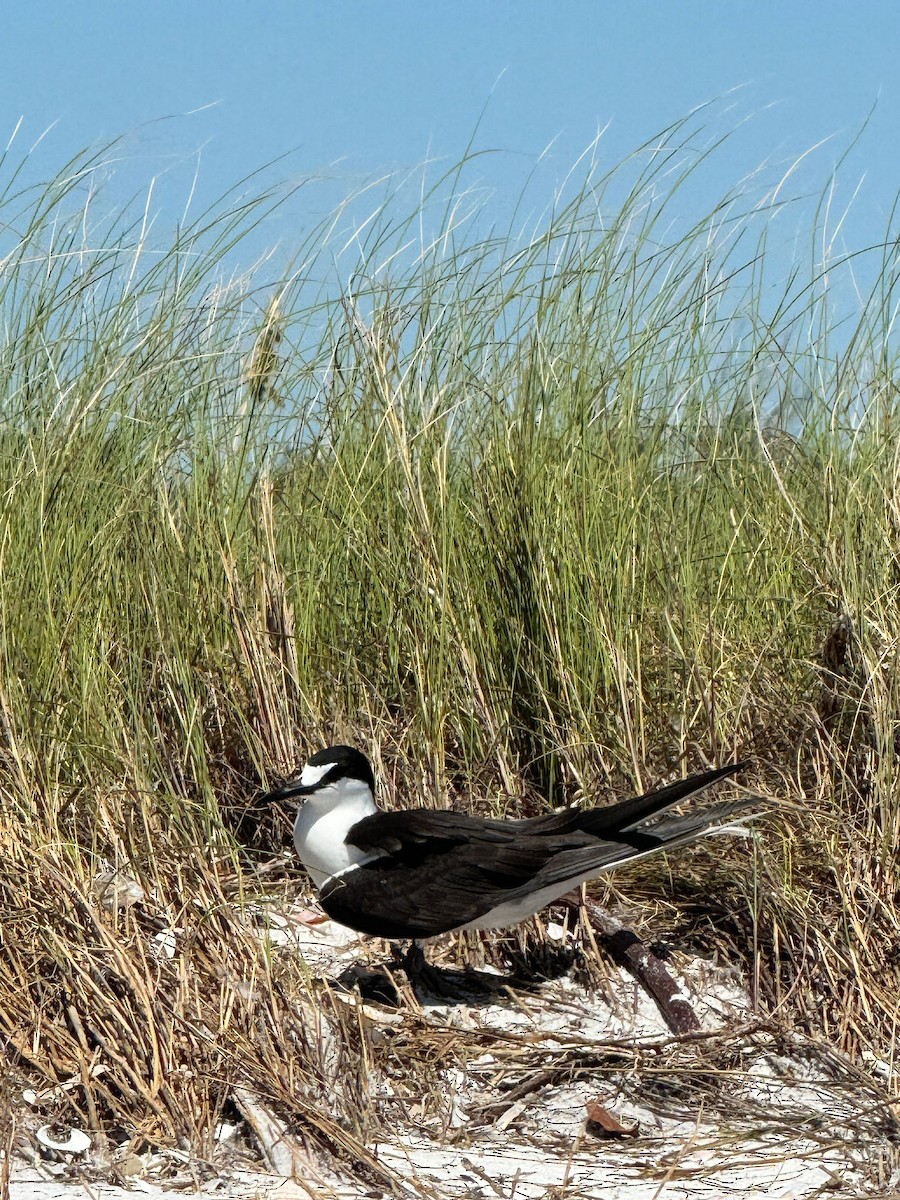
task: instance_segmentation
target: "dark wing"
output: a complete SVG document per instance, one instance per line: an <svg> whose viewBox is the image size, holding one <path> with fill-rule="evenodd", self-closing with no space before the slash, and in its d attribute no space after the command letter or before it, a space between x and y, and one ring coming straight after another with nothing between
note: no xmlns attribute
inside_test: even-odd
<svg viewBox="0 0 900 1200"><path fill-rule="evenodd" d="M363 933L395 940L428 938L461 927L490 910L490 902L484 907L484 888L477 885L477 865L456 860L452 870L442 870L427 862L406 868L390 857L334 876L325 881L318 895L320 905L330 917L342 924Z"/></svg>
<svg viewBox="0 0 900 1200"><path fill-rule="evenodd" d="M346 842L366 852L401 856L405 861L432 854L441 854L451 847L464 844L473 839L502 843L514 840L513 822L488 821L465 814L442 810L412 809L397 811L378 811L353 825L346 836Z"/></svg>
<svg viewBox="0 0 900 1200"><path fill-rule="evenodd" d="M488 821L447 811L409 810L401 812L379 812L355 824L347 835L347 842L378 858L326 880L319 892L319 901L331 918L362 932L390 938L430 937L476 920L507 899L531 890L551 861L568 852L597 856L597 840L582 833L531 836L516 822Z"/></svg>
<svg viewBox="0 0 900 1200"><path fill-rule="evenodd" d="M719 781L736 773L749 764L742 762L690 776L648 793L606 806L585 809L573 807L546 815L515 822L518 827L533 833L587 832L596 837L613 837L639 829L652 819L658 817L686 799L700 794Z"/></svg>
<svg viewBox="0 0 900 1200"><path fill-rule="evenodd" d="M497 907L548 887L575 883L626 861L693 842L711 828L761 803L758 798L741 799L662 819L647 827L646 822L738 769L736 765L698 775L621 804L589 810L569 809L543 817L514 821L485 820L448 811L414 810L375 813L352 826L346 842L378 857L326 881L318 894L323 908L334 919L361 932L391 938L426 938L469 924Z"/></svg>

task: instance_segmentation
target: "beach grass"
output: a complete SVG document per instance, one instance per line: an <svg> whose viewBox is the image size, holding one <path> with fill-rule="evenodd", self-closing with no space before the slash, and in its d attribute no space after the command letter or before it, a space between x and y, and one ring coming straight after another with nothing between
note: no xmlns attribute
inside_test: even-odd
<svg viewBox="0 0 900 1200"><path fill-rule="evenodd" d="M749 757L742 783L794 806L762 823L759 837L633 868L611 883L693 945L722 949L747 973L756 1006L850 1054L894 1061L900 964L896 894L900 517L893 233L853 320L832 324L830 260L782 270L769 262L781 190L744 185L690 221L677 216L680 190L700 161L694 117L604 174L597 149L542 216L497 230L450 171L407 212L389 190L362 190L305 239L286 282L229 274L232 257L278 198L234 199L161 244L131 212L97 221L92 182L106 158L86 155L32 190L4 160L0 451L0 937L0 1038L5 1049L6 1093L62 1085L55 1114L129 1144L210 1144L236 1081L248 1082L323 1146L360 1158L378 1107L362 1093L366 1052L348 1015L336 1017L340 1045L323 1051L308 973L247 930L246 907L272 889L299 888L265 866L289 843L286 820L258 802L267 785L325 743L351 740L373 756L386 804L423 803L518 815L567 801L601 801L704 766ZM322 1063L329 1053L343 1062L344 1091L335 1096ZM824 206L808 245L827 244Z"/></svg>

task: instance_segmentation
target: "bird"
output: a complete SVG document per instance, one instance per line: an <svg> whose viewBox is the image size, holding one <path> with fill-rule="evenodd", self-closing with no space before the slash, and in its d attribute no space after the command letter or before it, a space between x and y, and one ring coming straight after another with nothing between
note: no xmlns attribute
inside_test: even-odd
<svg viewBox="0 0 900 1200"><path fill-rule="evenodd" d="M728 821L759 803L759 797L736 798L676 815L671 809L748 766L740 761L683 778L651 792L605 806L562 808L548 814L522 819L481 818L454 811L422 809L384 810L377 808L375 779L369 759L356 747L335 744L313 754L300 772L266 795L265 800L299 802L293 833L294 848L317 889L319 904L330 919L360 933L411 944L403 964L409 975L420 974L425 962L422 944L441 934L466 930L490 930L516 925L601 873L658 852L690 844L707 834L722 831Z"/></svg>

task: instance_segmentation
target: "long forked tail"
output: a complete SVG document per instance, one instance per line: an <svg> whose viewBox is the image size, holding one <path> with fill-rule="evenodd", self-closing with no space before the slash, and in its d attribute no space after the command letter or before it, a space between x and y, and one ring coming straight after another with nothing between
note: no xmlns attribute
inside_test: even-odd
<svg viewBox="0 0 900 1200"><path fill-rule="evenodd" d="M660 817L667 811L690 797L698 795L717 783L733 775L747 766L748 762L740 762L690 776L645 794L609 806L581 810L578 827L599 838L620 836L642 829L646 822Z"/></svg>
<svg viewBox="0 0 900 1200"><path fill-rule="evenodd" d="M732 823L735 817L753 818L763 815L771 806L762 796L748 796L696 809L685 814L669 814L660 818L648 817L633 827L618 834L608 830L594 854L584 856L584 866L590 865L596 874L651 855L689 845L708 835L723 833L746 835L749 831L742 825Z"/></svg>
<svg viewBox="0 0 900 1200"><path fill-rule="evenodd" d="M567 890L604 872L657 853L687 845L715 832L746 833L745 829L729 824L736 816L755 817L771 809L771 802L758 795L742 797L696 808L682 815L669 812L674 805L740 769L736 765L692 777L648 795L603 809L582 810L577 814L575 828L596 838L594 844L554 855L537 877L532 878L510 898L528 895L539 889L560 884Z"/></svg>
<svg viewBox="0 0 900 1200"><path fill-rule="evenodd" d="M734 818L742 815L750 819L762 815L767 805L762 797L750 796L722 802L683 814L667 815L657 820L648 818L630 830L631 835L644 844L644 852L657 848L670 849L693 842L709 834L722 833L747 833L740 825L731 825Z"/></svg>

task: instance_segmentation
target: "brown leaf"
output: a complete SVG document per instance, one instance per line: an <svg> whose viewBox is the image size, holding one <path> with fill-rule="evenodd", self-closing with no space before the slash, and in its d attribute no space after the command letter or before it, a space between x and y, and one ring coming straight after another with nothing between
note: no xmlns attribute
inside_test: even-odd
<svg viewBox="0 0 900 1200"><path fill-rule="evenodd" d="M585 1105L587 1112L587 1123L590 1131L603 1137L632 1137L637 1135L638 1129L637 1125L627 1128L622 1125L615 1116L611 1113L596 1100L592 1100Z"/></svg>

